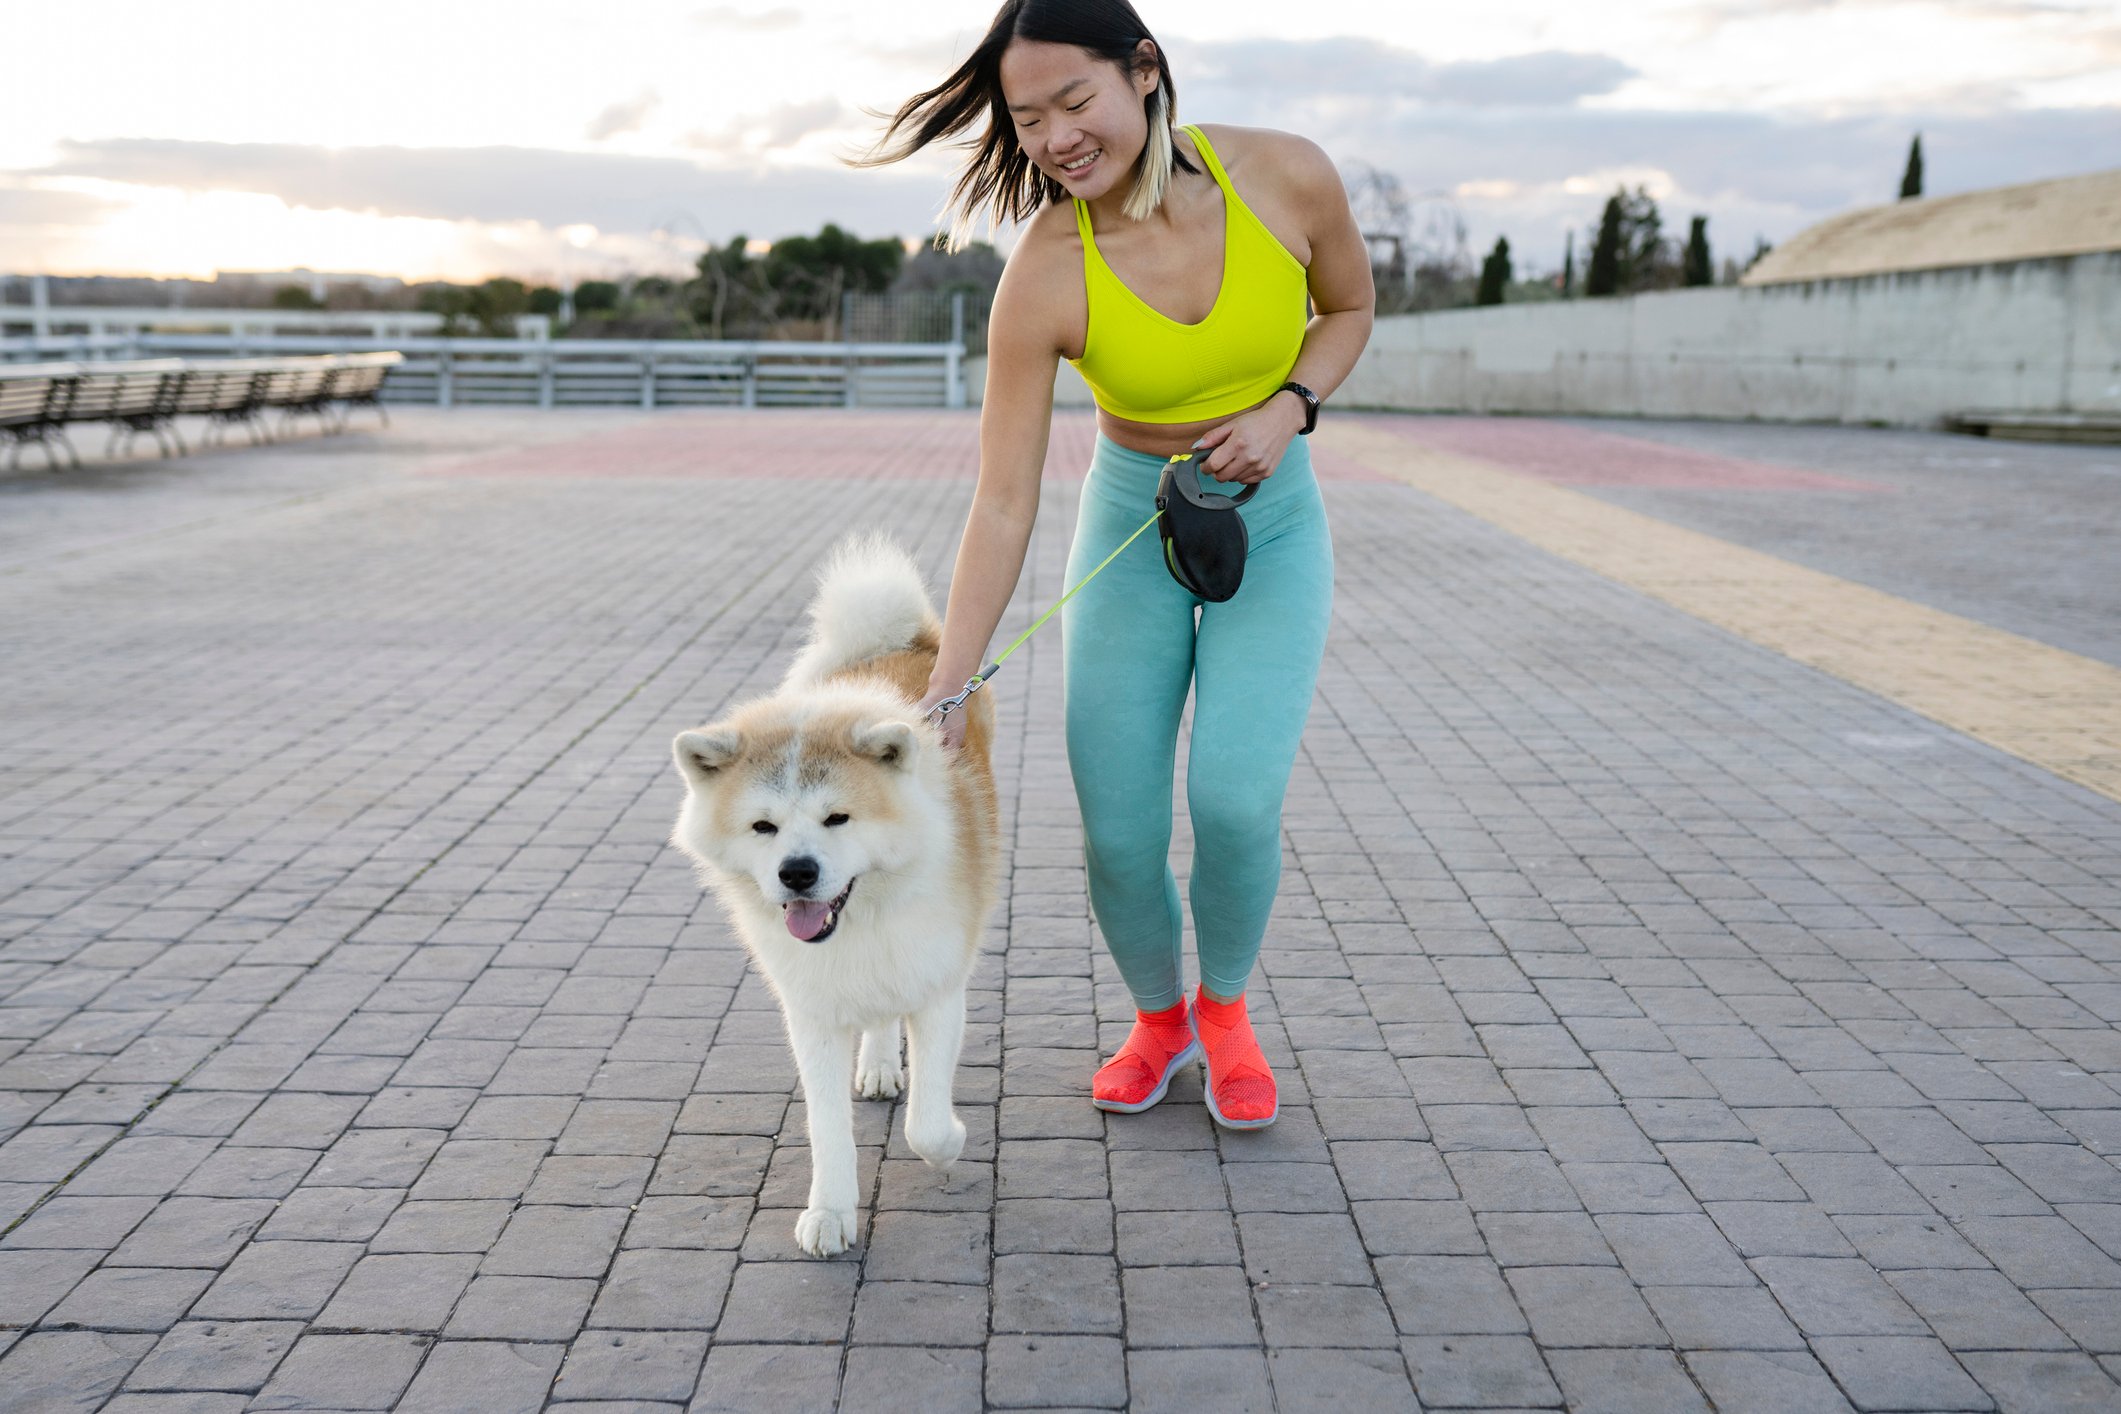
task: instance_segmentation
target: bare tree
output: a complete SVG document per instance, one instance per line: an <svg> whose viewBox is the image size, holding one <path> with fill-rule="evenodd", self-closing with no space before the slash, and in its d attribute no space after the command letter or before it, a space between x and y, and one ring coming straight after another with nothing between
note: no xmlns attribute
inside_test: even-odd
<svg viewBox="0 0 2121 1414"><path fill-rule="evenodd" d="M1370 252L1378 314L1401 312L1411 307L1412 272L1409 260L1412 229L1411 207L1398 176L1361 161L1349 164L1343 176L1354 218Z"/></svg>
<svg viewBox="0 0 2121 1414"><path fill-rule="evenodd" d="M1369 249L1376 289L1378 313L1385 314L1455 307L1473 302L1476 266L1468 246L1466 224L1454 200L1442 190L1411 196L1397 175L1363 162L1349 163L1342 173L1354 217Z"/></svg>

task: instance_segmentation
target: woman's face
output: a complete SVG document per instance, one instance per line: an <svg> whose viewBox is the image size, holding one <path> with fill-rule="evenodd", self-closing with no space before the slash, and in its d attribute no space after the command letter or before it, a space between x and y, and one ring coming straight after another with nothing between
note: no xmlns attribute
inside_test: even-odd
<svg viewBox="0 0 2121 1414"><path fill-rule="evenodd" d="M1147 141L1144 99L1158 84L1154 68L1130 71L1075 46L1019 39L1011 42L1001 55L1000 74L1004 97L1019 141L1036 168L1061 183L1071 196L1090 200L1111 191L1131 172Z"/></svg>

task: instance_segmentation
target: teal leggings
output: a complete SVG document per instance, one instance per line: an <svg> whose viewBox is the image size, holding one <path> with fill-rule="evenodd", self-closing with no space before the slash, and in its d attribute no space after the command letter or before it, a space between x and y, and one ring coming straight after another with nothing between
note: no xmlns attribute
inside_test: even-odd
<svg viewBox="0 0 2121 1414"><path fill-rule="evenodd" d="M1260 948L1280 879L1280 812L1314 689L1331 615L1334 559L1325 512L1305 442L1299 436L1255 496L1240 509L1250 541L1241 590L1227 602L1205 603L1170 577L1154 527L1137 540L1063 609L1067 749L1083 823L1090 900L1097 923L1139 1009L1156 1012L1183 1000L1178 889L1169 862L1177 733L1190 684L1196 694L1187 773L1187 803L1195 841L1189 884L1201 979L1212 992L1228 997L1243 992ZM1123 449L1100 435L1082 496L1066 582L1077 584L1151 514L1164 459Z"/></svg>

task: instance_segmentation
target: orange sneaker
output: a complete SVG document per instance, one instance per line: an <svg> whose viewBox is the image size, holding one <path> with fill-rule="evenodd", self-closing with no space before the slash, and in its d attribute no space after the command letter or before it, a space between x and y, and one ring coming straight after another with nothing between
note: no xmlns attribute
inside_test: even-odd
<svg viewBox="0 0 2121 1414"><path fill-rule="evenodd" d="M1155 1105L1166 1095L1171 1079L1183 1065L1199 1057L1201 1048L1187 1017L1186 1005L1182 1001L1159 1013L1138 1012L1132 1031L1113 1059L1098 1070L1093 1079L1093 1105L1102 1110L1119 1113L1139 1113Z"/></svg>
<svg viewBox="0 0 2121 1414"><path fill-rule="evenodd" d="M1278 1093L1273 1077L1250 1024L1242 994L1231 1002L1218 1002L1203 992L1196 992L1192 1013L1194 1028L1204 1052L1205 1096L1209 1112L1217 1124L1227 1129L1255 1129L1273 1124L1278 1115Z"/></svg>

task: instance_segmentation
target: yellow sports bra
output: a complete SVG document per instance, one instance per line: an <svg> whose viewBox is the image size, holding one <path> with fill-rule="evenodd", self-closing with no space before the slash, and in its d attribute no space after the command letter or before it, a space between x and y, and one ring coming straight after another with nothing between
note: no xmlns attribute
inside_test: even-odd
<svg viewBox="0 0 2121 1414"><path fill-rule="evenodd" d="M1225 235L1223 279L1215 304L1201 323L1182 324L1155 310L1121 282L1097 251L1089 208L1080 198L1074 204L1083 250L1089 319L1083 355L1069 361L1082 373L1099 407L1118 417L1142 423L1178 423L1210 419L1245 410L1272 395L1288 377L1299 351L1308 321L1306 271L1237 195L1214 151L1196 126L1186 128L1224 197Z"/></svg>

